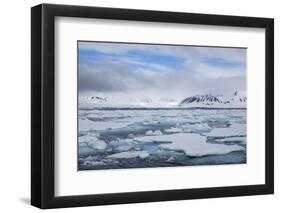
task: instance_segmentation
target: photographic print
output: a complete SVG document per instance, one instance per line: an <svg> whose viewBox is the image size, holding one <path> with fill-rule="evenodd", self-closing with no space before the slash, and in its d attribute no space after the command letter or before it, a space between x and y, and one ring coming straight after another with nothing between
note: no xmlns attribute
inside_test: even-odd
<svg viewBox="0 0 281 213"><path fill-rule="evenodd" d="M31 8L31 204L42 209L134 203L257 195L274 194L274 19L270 18L209 14L202 14L167 11L158 11L118 8L47 4L40 4Z"/></svg>
<svg viewBox="0 0 281 213"><path fill-rule="evenodd" d="M78 170L118 169L185 166L236 164L246 164L247 124L247 87L246 83L247 71L246 67L247 49L242 47L222 47L156 44L78 41L77 45L78 65L78 161Z"/></svg>

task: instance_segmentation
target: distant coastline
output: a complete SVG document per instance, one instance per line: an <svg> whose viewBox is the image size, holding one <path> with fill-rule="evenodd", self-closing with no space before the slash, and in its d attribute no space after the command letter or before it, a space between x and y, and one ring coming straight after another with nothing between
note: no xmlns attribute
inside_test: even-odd
<svg viewBox="0 0 281 213"><path fill-rule="evenodd" d="M241 107L237 108L233 107L229 108L223 107L225 108L215 107L94 107L92 108L79 108L79 110L192 110L196 109L213 110L244 110L248 109L246 107L242 108Z"/></svg>

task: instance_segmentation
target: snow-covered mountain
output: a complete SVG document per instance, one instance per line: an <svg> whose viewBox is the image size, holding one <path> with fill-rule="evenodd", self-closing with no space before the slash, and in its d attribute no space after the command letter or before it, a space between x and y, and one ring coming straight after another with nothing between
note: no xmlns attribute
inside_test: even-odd
<svg viewBox="0 0 281 213"><path fill-rule="evenodd" d="M198 107L219 108L246 108L247 103L247 99L246 92L242 91L235 91L232 95L228 96L218 95L216 96L211 94L197 95L185 98L185 99L180 102L179 106L182 107Z"/></svg>
<svg viewBox="0 0 281 213"><path fill-rule="evenodd" d="M181 101L176 99L170 98L142 98L122 96L123 97L117 96L108 97L98 96L79 96L79 109L103 108L103 107L112 108L116 107L119 108L155 108L164 108L173 107L171 108L179 107L186 108L193 107L216 108L246 108L247 102L247 97L245 92L241 91L235 91L232 95L228 96L216 95L209 94L201 95L196 95L186 98Z"/></svg>
<svg viewBox="0 0 281 213"><path fill-rule="evenodd" d="M102 103L106 103L108 102L108 98L107 97L93 96L82 96L84 97L80 97L79 102L86 103L98 104Z"/></svg>
<svg viewBox="0 0 281 213"><path fill-rule="evenodd" d="M247 99L246 92L244 91L236 91L232 96L228 97L228 101L233 105L236 105L245 104L245 107L247 103Z"/></svg>
<svg viewBox="0 0 281 213"><path fill-rule="evenodd" d="M190 104L198 103L206 105L212 105L220 103L222 103L221 98L220 96L215 96L210 94L206 94L204 95L197 95L185 98L179 105L182 106Z"/></svg>

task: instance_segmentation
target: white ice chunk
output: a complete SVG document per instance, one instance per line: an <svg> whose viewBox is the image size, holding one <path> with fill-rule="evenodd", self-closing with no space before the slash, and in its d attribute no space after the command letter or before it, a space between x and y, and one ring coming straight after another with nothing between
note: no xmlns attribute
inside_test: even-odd
<svg viewBox="0 0 281 213"><path fill-rule="evenodd" d="M80 143L90 142L95 141L99 139L94 135L83 135L85 136L80 136L79 139L79 143Z"/></svg>
<svg viewBox="0 0 281 213"><path fill-rule="evenodd" d="M141 137L137 137L136 136L135 141L143 143L149 143L154 142L154 136L145 136Z"/></svg>
<svg viewBox="0 0 281 213"><path fill-rule="evenodd" d="M170 133L177 133L182 131L183 130L179 128L171 127L170 129L166 129L165 132Z"/></svg>
<svg viewBox="0 0 281 213"><path fill-rule="evenodd" d="M153 130L149 130L144 134L147 135L162 135L162 132L159 130L151 131Z"/></svg>
<svg viewBox="0 0 281 213"><path fill-rule="evenodd" d="M105 149L107 146L107 145L104 141L100 140L96 140L98 141L90 142L90 144L92 147L92 148L96 149L101 150Z"/></svg>
<svg viewBox="0 0 281 213"><path fill-rule="evenodd" d="M244 150L244 148L238 145L232 145L216 144L206 143L206 136L202 136L197 134L189 133L176 133L176 134L156 136L146 136L137 138L139 141L144 142L154 142L152 141L165 142L169 141L172 143L168 143L162 144L160 146L167 149L176 150L180 150L184 151L187 155L201 157L199 156L213 155L226 154L231 152L236 151Z"/></svg>
<svg viewBox="0 0 281 213"><path fill-rule="evenodd" d="M212 129L208 124L204 123L199 123L197 124L186 124L182 126L185 133L186 132L195 132L193 131L198 132L198 131L201 132L207 132L211 130Z"/></svg>
<svg viewBox="0 0 281 213"><path fill-rule="evenodd" d="M107 158L114 158L121 159L134 158L138 157L141 158L145 158L149 156L149 153L146 151L129 151L125 152L122 152L114 154L107 156Z"/></svg>
<svg viewBox="0 0 281 213"><path fill-rule="evenodd" d="M191 129L199 131L208 131L212 129L208 124L204 123L197 123L199 124L194 124L190 126Z"/></svg>
<svg viewBox="0 0 281 213"><path fill-rule="evenodd" d="M167 161L167 162L171 162L175 161L175 158L172 156L168 158Z"/></svg>
<svg viewBox="0 0 281 213"><path fill-rule="evenodd" d="M79 137L79 143L87 143L88 145L89 146L94 149L102 150L106 148L107 146L107 145L104 141L100 140L95 136L90 135L87 135Z"/></svg>
<svg viewBox="0 0 281 213"><path fill-rule="evenodd" d="M115 150L120 151L127 151L131 149L132 149L133 146L127 145L122 145L124 146L119 146L115 148Z"/></svg>
<svg viewBox="0 0 281 213"><path fill-rule="evenodd" d="M133 145L137 143L134 139L129 139L131 138L125 139L119 139L119 138L116 140L114 140L110 142L111 147L112 146L116 146L129 145Z"/></svg>
<svg viewBox="0 0 281 213"><path fill-rule="evenodd" d="M217 142L221 142L225 143L230 142L241 142L242 144L246 144L246 138L244 137L231 137L227 138L218 139L214 140Z"/></svg>
<svg viewBox="0 0 281 213"><path fill-rule="evenodd" d="M205 135L215 137L220 137L237 136L242 136L246 135L246 124L233 124L229 126L231 127L223 128L217 128L213 129L210 133L206 133Z"/></svg>

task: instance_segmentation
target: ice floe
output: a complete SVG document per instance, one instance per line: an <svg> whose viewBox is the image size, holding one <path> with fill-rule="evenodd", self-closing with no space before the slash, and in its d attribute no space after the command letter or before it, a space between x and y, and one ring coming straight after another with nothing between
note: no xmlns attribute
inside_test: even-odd
<svg viewBox="0 0 281 213"><path fill-rule="evenodd" d="M123 152L117 153L107 156L107 158L115 158L119 159L134 158L138 157L141 158L147 158L149 155L150 154L146 151L126 151L128 152Z"/></svg>
<svg viewBox="0 0 281 213"><path fill-rule="evenodd" d="M153 130L149 130L144 134L147 135L162 135L162 132L159 130L151 131Z"/></svg>
<svg viewBox="0 0 281 213"><path fill-rule="evenodd" d="M238 136L245 136L246 134L246 124L233 124L226 128L217 128L213 129L210 133L206 133L205 135L213 137L221 137Z"/></svg>
<svg viewBox="0 0 281 213"><path fill-rule="evenodd" d="M225 138L215 139L215 142L229 143L230 142L237 142L242 144L246 144L246 137L227 137L229 138Z"/></svg>
<svg viewBox="0 0 281 213"><path fill-rule="evenodd" d="M88 147L95 149L102 150L106 148L107 146L107 145L104 141L100 140L95 136L87 135L83 136L80 136L79 139L79 143L80 143L84 144L81 146L85 146L86 143Z"/></svg>
<svg viewBox="0 0 281 213"><path fill-rule="evenodd" d="M146 136L137 138L137 140L144 142L167 142L165 143L160 144L161 147L172 150L179 150L184 151L186 155L191 156L197 157L209 155L213 155L226 154L230 152L244 150L244 148L240 146L236 145L232 145L216 144L206 143L206 138L207 137L192 133L178 133L174 134L157 136ZM169 142L171 143L166 143Z"/></svg>
<svg viewBox="0 0 281 213"><path fill-rule="evenodd" d="M111 141L108 143L112 146L117 147L121 146L132 145L138 143L133 139L128 138L126 139L121 139L117 138L119 139Z"/></svg>
<svg viewBox="0 0 281 213"><path fill-rule="evenodd" d="M93 121L86 119L79 119L79 130L81 131L96 130L100 130L113 129L126 127L131 122L125 122L118 121L120 122L114 121Z"/></svg>
<svg viewBox="0 0 281 213"><path fill-rule="evenodd" d="M209 127L210 126L206 123L198 123L194 124L186 124L182 125L183 131L186 132L208 132L213 128Z"/></svg>
<svg viewBox="0 0 281 213"><path fill-rule="evenodd" d="M119 168L135 167L148 167L180 165L202 165L202 159L210 158L210 162L214 160L216 164L233 163L245 163L246 155L246 110L227 110L223 109L217 110L210 110L194 109L190 110L182 109L173 110L159 109L134 110L116 109L111 110L94 109L90 110L79 110L79 135L78 139L79 151L79 168L86 169ZM225 155L218 157L213 155ZM209 162L206 159L206 166Z"/></svg>
<svg viewBox="0 0 281 213"><path fill-rule="evenodd" d="M182 129L174 127L172 127L170 128L165 130L166 133L175 133L182 132Z"/></svg>
<svg viewBox="0 0 281 213"><path fill-rule="evenodd" d="M122 146L117 146L115 149L115 150L120 151L127 151L133 148L133 146L128 145L124 145Z"/></svg>

